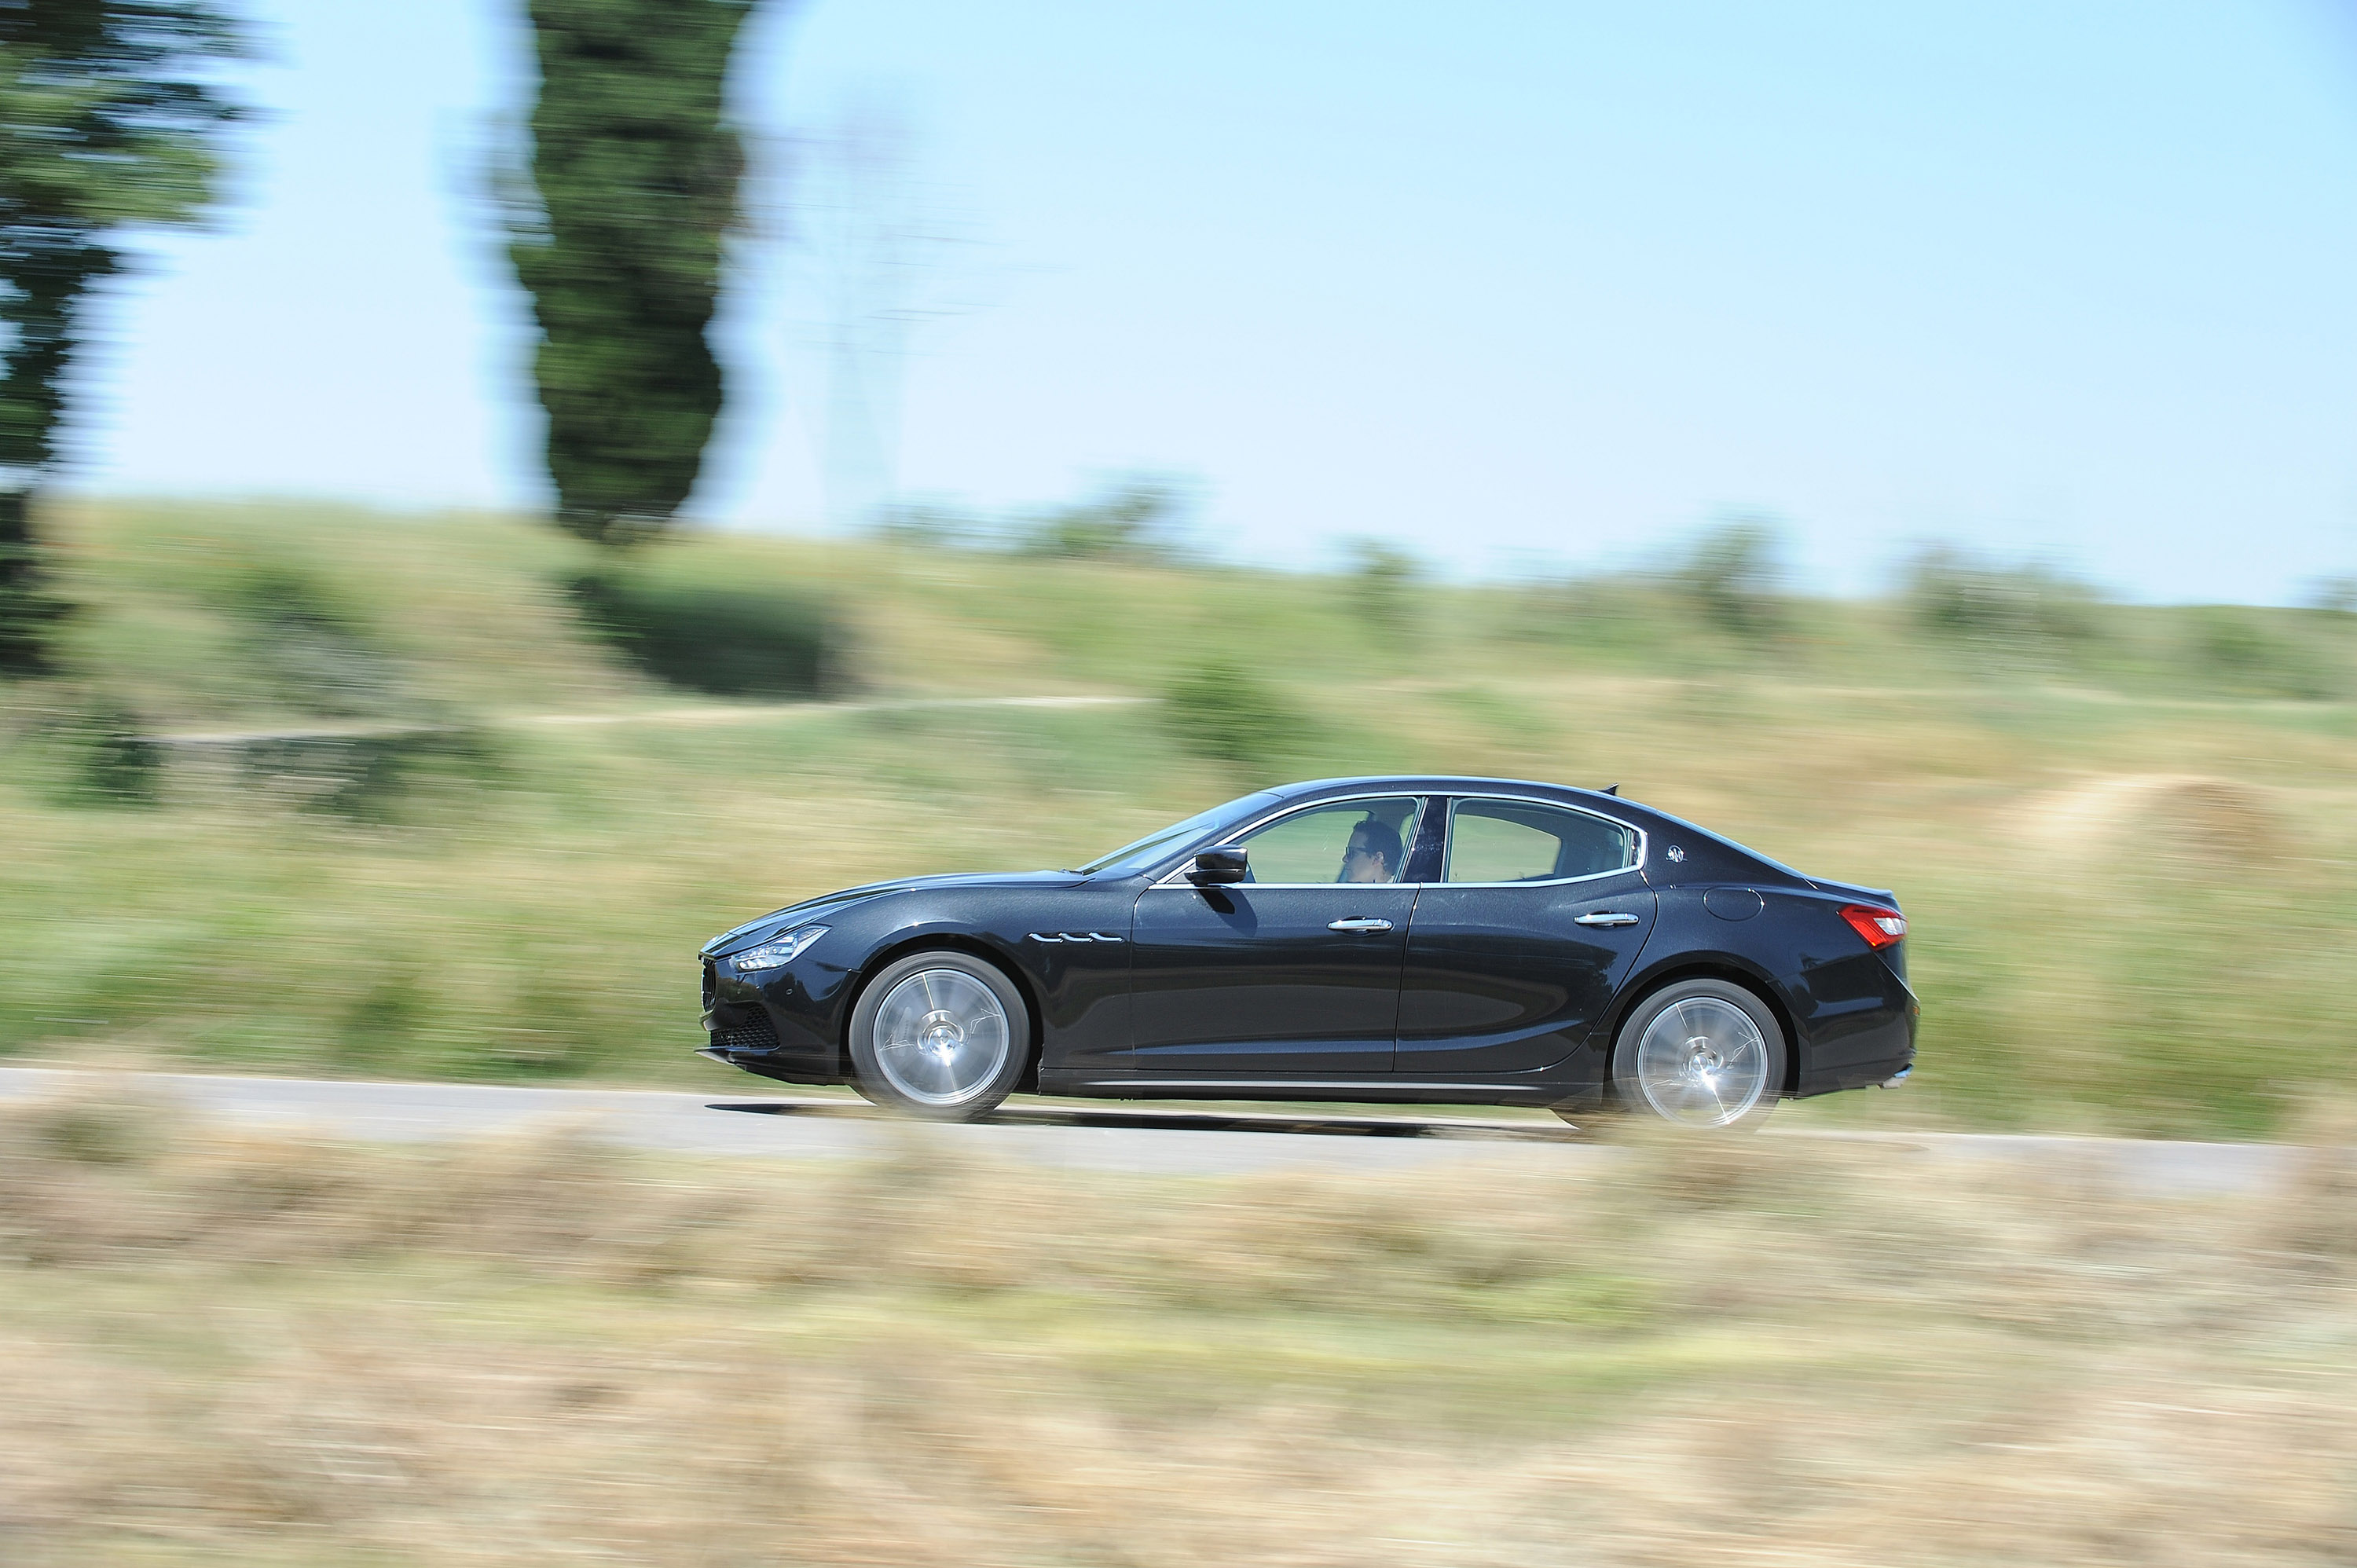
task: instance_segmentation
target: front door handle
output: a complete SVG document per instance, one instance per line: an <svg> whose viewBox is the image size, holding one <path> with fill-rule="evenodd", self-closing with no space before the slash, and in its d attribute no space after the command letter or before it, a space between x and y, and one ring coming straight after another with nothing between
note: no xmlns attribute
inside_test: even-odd
<svg viewBox="0 0 2357 1568"><path fill-rule="evenodd" d="M1392 922L1386 919L1369 918L1350 918L1330 922L1328 929L1337 932L1371 933L1388 931L1394 929Z"/></svg>
<svg viewBox="0 0 2357 1568"><path fill-rule="evenodd" d="M1594 927L1612 927L1631 926L1639 923L1639 917L1633 914L1622 912L1594 912L1575 917L1575 923Z"/></svg>

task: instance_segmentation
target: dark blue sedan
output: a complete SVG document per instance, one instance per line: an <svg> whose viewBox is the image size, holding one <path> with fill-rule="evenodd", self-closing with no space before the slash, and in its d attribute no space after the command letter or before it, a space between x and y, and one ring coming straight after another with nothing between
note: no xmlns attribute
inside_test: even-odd
<svg viewBox="0 0 2357 1568"><path fill-rule="evenodd" d="M702 950L706 1057L787 1083L852 1085L874 1102L927 1118L973 1120L1017 1090L1064 1096L1544 1105L1569 1117L1609 1105L1695 1129L1754 1125L1779 1099L1896 1081L1910 1069L1920 1008L1906 981L1904 916L1890 892L1810 877L1688 822L1605 792L1503 779L1423 777L1336 779L1292 785L1234 800L1071 870L907 878L825 895L737 927Z"/></svg>

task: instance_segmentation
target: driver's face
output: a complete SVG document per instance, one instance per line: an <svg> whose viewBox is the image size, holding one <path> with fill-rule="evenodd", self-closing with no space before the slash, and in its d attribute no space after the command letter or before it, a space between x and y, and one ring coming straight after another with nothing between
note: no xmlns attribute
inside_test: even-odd
<svg viewBox="0 0 2357 1568"><path fill-rule="evenodd" d="M1383 883L1391 880L1391 874L1381 854L1369 846L1362 836L1354 833L1346 850L1343 861L1341 880L1350 883Z"/></svg>

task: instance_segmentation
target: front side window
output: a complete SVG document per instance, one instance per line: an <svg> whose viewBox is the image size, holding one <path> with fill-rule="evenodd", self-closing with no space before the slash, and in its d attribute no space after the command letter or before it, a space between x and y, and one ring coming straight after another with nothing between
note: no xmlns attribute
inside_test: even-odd
<svg viewBox="0 0 2357 1568"><path fill-rule="evenodd" d="M1457 802L1451 816L1443 880L1451 883L1502 883L1551 880L1596 875L1634 865L1638 838L1633 830L1580 811L1526 801L1465 800Z"/></svg>
<svg viewBox="0 0 2357 1568"><path fill-rule="evenodd" d="M1348 801L1309 808L1276 820L1237 841L1250 854L1250 881L1257 883L1394 883L1399 881L1407 846L1414 843L1418 798L1405 797Z"/></svg>

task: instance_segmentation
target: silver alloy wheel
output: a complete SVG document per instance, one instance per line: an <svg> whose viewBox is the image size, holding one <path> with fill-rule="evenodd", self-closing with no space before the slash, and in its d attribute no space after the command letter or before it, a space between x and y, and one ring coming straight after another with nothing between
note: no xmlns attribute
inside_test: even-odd
<svg viewBox="0 0 2357 1568"><path fill-rule="evenodd" d="M1648 1025L1637 1047L1637 1084L1651 1110L1672 1122L1696 1128L1729 1126L1751 1110L1768 1090L1769 1052L1759 1026L1741 1007L1716 996L1685 996L1666 1008Z"/></svg>
<svg viewBox="0 0 2357 1568"><path fill-rule="evenodd" d="M935 1107L953 1106L980 1093L993 1082L1008 1058L1012 1035L1006 1013L991 987L972 974L953 968L919 970L896 984L879 1006L873 1027L875 1059L892 1088L914 1102Z"/></svg>

